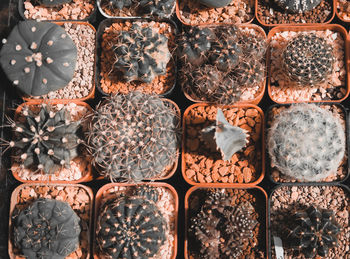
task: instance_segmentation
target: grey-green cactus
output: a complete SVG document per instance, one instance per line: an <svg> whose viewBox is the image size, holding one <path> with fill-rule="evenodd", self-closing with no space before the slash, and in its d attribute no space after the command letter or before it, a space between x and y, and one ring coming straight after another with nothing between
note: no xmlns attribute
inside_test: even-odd
<svg viewBox="0 0 350 259"><path fill-rule="evenodd" d="M142 0L140 1L139 2L139 7L141 11L144 15L157 16L160 18L167 18L171 16L175 7L175 0Z"/></svg>
<svg viewBox="0 0 350 259"><path fill-rule="evenodd" d="M18 216L14 218L13 227L13 241L15 245L27 259L35 259L39 258L44 259L63 259L77 249L79 245L79 237L81 230L80 225L80 219L68 203L56 200L46 199L41 199L36 200L25 209L20 212Z"/></svg>
<svg viewBox="0 0 350 259"><path fill-rule="evenodd" d="M346 143L345 136L345 131L341 124L340 120L330 112L315 105L307 104L301 104L299 105L294 105L283 111L274 118L270 127L267 138L268 151L271 159L271 163L282 173L290 177L303 181L318 181L336 172L344 156Z"/></svg>
<svg viewBox="0 0 350 259"><path fill-rule="evenodd" d="M274 0L275 3L283 9L288 12L293 13L305 13L306 11L310 11L316 7L320 4L322 0Z"/></svg>
<svg viewBox="0 0 350 259"><path fill-rule="evenodd" d="M200 3L208 7L215 8L216 8L224 7L228 5L233 1L231 0L199 0L199 4Z"/></svg>
<svg viewBox="0 0 350 259"><path fill-rule="evenodd" d="M141 185L136 187L136 188L133 193L133 196L143 197L148 200L150 200L156 202L159 200L159 192L157 188L158 187L156 187L143 184Z"/></svg>
<svg viewBox="0 0 350 259"><path fill-rule="evenodd" d="M112 10L115 9L121 10L125 7L129 7L135 2L132 0L105 0L104 2L108 3L105 5L110 9Z"/></svg>
<svg viewBox="0 0 350 259"><path fill-rule="evenodd" d="M71 81L74 75L77 57L77 48L73 41L63 28L53 23L28 20L20 22L14 27L2 48L0 52L0 63L4 71L9 79L19 90L28 95L38 96L46 94L51 91L55 91L64 87Z"/></svg>
<svg viewBox="0 0 350 259"><path fill-rule="evenodd" d="M67 3L71 3L73 1L71 0L37 0L39 3L45 6L55 6L62 5Z"/></svg>

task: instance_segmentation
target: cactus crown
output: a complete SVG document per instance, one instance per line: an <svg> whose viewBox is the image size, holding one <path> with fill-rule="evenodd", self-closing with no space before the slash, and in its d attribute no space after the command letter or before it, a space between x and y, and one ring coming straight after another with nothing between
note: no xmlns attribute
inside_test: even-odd
<svg viewBox="0 0 350 259"><path fill-rule="evenodd" d="M91 123L88 135L88 139L90 150L94 157L94 163L100 166L104 175L112 180L140 181L146 179L159 177L164 174L166 167L173 164L177 156L178 142L179 119L175 110L167 105L165 101L154 95L149 95L138 92L132 92L126 95L116 95L107 99L97 107Z"/></svg>
<svg viewBox="0 0 350 259"><path fill-rule="evenodd" d="M10 147L15 149L15 159L20 163L22 168L28 168L41 171L47 174L52 174L63 167L69 167L72 159L78 156L78 145L83 141L80 137L80 126L81 120L77 121L72 121L68 111L63 108L56 112L50 105L42 104L39 112L34 112L27 106L23 106L22 114L25 118L24 122L9 121L9 125L14 133L14 139L6 144Z"/></svg>
<svg viewBox="0 0 350 259"><path fill-rule="evenodd" d="M25 209L20 212L18 216L14 220L14 227L13 231L14 239L14 245L21 250L24 256L28 259L32 259L43 258L47 259L52 258L59 259L63 259L77 249L79 245L79 237L81 229L79 224L80 219L68 203L56 200L46 199L41 199L36 200Z"/></svg>
<svg viewBox="0 0 350 259"><path fill-rule="evenodd" d="M326 81L333 71L333 64L335 60L332 48L326 41L324 38L320 37L313 33L309 34L300 34L290 41L283 52L283 62L290 79L301 85L314 85Z"/></svg>
<svg viewBox="0 0 350 259"><path fill-rule="evenodd" d="M334 220L333 211L329 210L320 210L311 205L310 207L304 210L295 212L293 216L293 224L295 225L293 229L288 229L287 242L292 248L297 250L307 258L315 258L316 256L327 257L329 249L337 246L337 235L340 231L340 228Z"/></svg>
<svg viewBox="0 0 350 259"><path fill-rule="evenodd" d="M165 74L167 65L171 57L168 47L168 38L160 33L157 28L143 27L136 23L133 24L129 31L121 31L117 38L113 48L115 55L114 67L117 71L121 72L125 81L130 82L136 80L142 81L148 83L152 82L156 76Z"/></svg>
<svg viewBox="0 0 350 259"><path fill-rule="evenodd" d="M157 16L160 18L165 18L170 17L175 7L175 0L141 0L139 3L140 10L145 14L153 16Z"/></svg>
<svg viewBox="0 0 350 259"><path fill-rule="evenodd" d="M274 0L275 3L283 9L288 12L293 13L303 13L307 11L310 11L316 7L321 3L321 0Z"/></svg>
<svg viewBox="0 0 350 259"><path fill-rule="evenodd" d="M70 3L73 1L71 0L37 0L39 3L45 6L49 6L47 7L53 6L64 5L62 4Z"/></svg>
<svg viewBox="0 0 350 259"><path fill-rule="evenodd" d="M278 168L282 173L295 179L306 181L317 181L322 179L335 172L339 166L344 156L345 150L345 132L339 120L330 112L315 105L309 104L302 104L298 105L294 105L280 113L273 121L268 133L268 150L272 164Z"/></svg>
<svg viewBox="0 0 350 259"><path fill-rule="evenodd" d="M0 62L2 67L10 81L23 92L29 95L38 96L46 94L51 91L54 91L64 87L73 79L77 57L77 48L73 41L63 28L53 23L27 20L20 22L14 27L0 52Z"/></svg>

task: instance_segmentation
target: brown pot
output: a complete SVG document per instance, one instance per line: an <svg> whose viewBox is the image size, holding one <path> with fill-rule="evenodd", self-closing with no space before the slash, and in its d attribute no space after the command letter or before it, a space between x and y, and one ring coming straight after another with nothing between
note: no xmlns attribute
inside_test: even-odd
<svg viewBox="0 0 350 259"><path fill-rule="evenodd" d="M271 66L271 46L269 47L268 52L269 59L268 74L268 83L267 85L268 89L268 93L271 99L275 102L281 104L289 103L316 102L323 102L338 103L344 101L348 96L350 92L349 82L350 82L349 68L349 64L347 60L349 56L349 37L346 30L341 26L337 24L323 24L319 25L315 25L299 26L287 25L279 26L272 28L268 35L268 42L271 42L273 36L278 33L285 31L291 31L295 32L306 31L312 31L310 30L321 31L330 30L335 32L339 32L342 36L344 40L344 47L345 51L344 56L344 61L346 72L346 80L345 84L346 90L345 96L340 99L336 100L312 100L290 101L279 101L272 95L271 84L272 67Z"/></svg>
<svg viewBox="0 0 350 259"><path fill-rule="evenodd" d="M202 186L206 186L208 182L219 185L238 186L246 186L255 185L261 182L265 174L265 155L263 151L265 143L264 138L264 115L262 110L257 106L250 104L243 104L220 106L203 103L199 103L189 106L185 111L183 117L182 154L182 163L181 168L184 179L191 185ZM205 149L199 140L198 132L192 126L191 130L194 138L188 141L188 125L201 125L200 128L204 128L203 124L209 119L202 117L197 117L194 124L189 117L190 112L194 109L216 109L219 107L226 109L228 114L231 110L231 117L235 115L234 119L225 118L232 124L231 119L235 125L238 125L242 128L248 130L248 134L255 129L254 134L248 137L249 142L253 141L261 146L253 148L256 145L248 145L232 157L228 165L222 160L221 155L217 158L214 157L217 155ZM216 111L212 111L210 121L215 121L214 112L216 115ZM189 143L198 147L194 150L190 150ZM248 161L258 161L256 166L252 164ZM236 113L241 114L241 119L236 118ZM192 162L192 166L187 165L187 161ZM201 159L200 164L193 161ZM250 117L241 113L246 114L247 110ZM211 155L208 160L207 153ZM250 122L253 128L249 127ZM249 122L245 122L247 117ZM210 175L210 179L205 179ZM243 124L239 125L240 120ZM253 155L249 155L254 151ZM203 168L204 164L207 168ZM206 175L205 169L208 171Z"/></svg>
<svg viewBox="0 0 350 259"><path fill-rule="evenodd" d="M81 223L82 233L80 234L79 247L76 251L71 254L69 258L80 259L86 259L90 258L90 231L92 224L92 216L93 192L90 188L80 184L63 184L41 183L28 183L18 186L12 193L10 206L9 229L9 235L8 248L10 259L26 259L12 246L12 232L13 228L11 219L17 205L18 205L20 209L29 202L33 201L37 198L42 197L46 197L54 199L65 201L69 200L68 202L81 219ZM63 197L60 193L65 193L64 188L69 188L69 191L75 190L78 194L72 198L67 196ZM35 197L32 200L32 193L28 191L31 187ZM74 207L76 206L82 206L82 211ZM85 235L85 239L81 239L82 235ZM39 193L38 189L44 191ZM84 194L83 198L79 197Z"/></svg>
<svg viewBox="0 0 350 259"><path fill-rule="evenodd" d="M200 186L194 186L189 189L186 194L184 203L185 207L185 232L184 251L184 255L185 259L193 259L197 258L190 254L198 248L191 244L191 240L188 233L189 228L190 218L194 212L190 210L194 208L191 207L191 198L196 195L200 194L201 190L215 189L236 190L243 190L248 192L252 197L256 199L252 205L257 209L259 217L258 216L258 221L261 225L262 231L258 238L259 242L259 245L262 249L265 256L264 258L268 258L267 254L268 248L268 229L267 224L268 220L267 211L267 202L268 198L267 194L264 189L259 186L251 186L249 187L241 185L237 185L237 187L232 187L232 185L224 184L220 185L216 184L207 184ZM203 202L202 198L197 196L198 201L199 203ZM260 211L258 211L257 207L260 207ZM260 257L253 257L256 258L262 258Z"/></svg>
<svg viewBox="0 0 350 259"><path fill-rule="evenodd" d="M334 0L334 7L336 15L340 20L346 23L349 23L350 21L350 19L347 20L341 17L338 10L338 4L339 0Z"/></svg>
<svg viewBox="0 0 350 259"><path fill-rule="evenodd" d="M172 251L172 255L169 259L175 259L177 254L177 235L178 213L178 195L175 189L170 185L166 183L158 182L153 182L151 183L134 184L120 183L110 183L105 185L100 188L96 194L95 199L94 229L93 234L93 240L95 241L97 218L99 214L99 211L102 205L103 199L107 200L109 198L115 198L116 192L115 190L107 191L110 189L116 187L121 187L126 189L136 187L140 185L146 185L150 186L159 187L166 189L173 195L174 199L174 215L173 224L174 228L173 230L174 234L174 238ZM93 258L97 259L104 258L99 255L96 242L93 242ZM108 193L106 196L106 191ZM105 197L108 195L110 197Z"/></svg>
<svg viewBox="0 0 350 259"><path fill-rule="evenodd" d="M85 107L87 108L89 112L92 112L92 109L87 103L78 101L68 100L59 100L55 99L57 100L32 100L28 102L22 104L18 106L15 112L15 115L14 120L16 121L19 117L22 110L24 106L36 106L45 103L54 105L59 104L67 104L74 103L80 106ZM45 183L46 182L60 184L65 184L69 181L69 183L74 183L74 184L78 183L91 181L93 179L92 168L91 162L88 162L85 167L86 172L84 176L77 180L52 180L50 175L49 180L45 180ZM21 182L28 183L40 183L44 182L44 180L26 180L21 178L16 171L12 170L11 170L14 177L16 179ZM13 161L12 159L12 163L13 165ZM76 157L74 160L77 159Z"/></svg>

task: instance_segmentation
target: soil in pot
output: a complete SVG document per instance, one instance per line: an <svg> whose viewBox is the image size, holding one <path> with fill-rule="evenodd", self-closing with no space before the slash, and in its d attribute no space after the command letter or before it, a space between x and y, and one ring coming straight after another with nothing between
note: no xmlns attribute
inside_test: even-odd
<svg viewBox="0 0 350 259"><path fill-rule="evenodd" d="M336 224L340 227L340 231L338 235L338 245L330 249L327 256L317 257L315 258L324 258L328 259L341 258L348 258L350 254L349 251L348 237L350 232L349 221L349 192L344 186L330 185L316 185L308 186L282 186L277 188L271 195L269 209L270 209L271 247L272 258L276 258L275 249L272 237L275 236L282 238L284 253L284 258L289 259L294 259L305 258L305 256L300 254L295 250L287 246L288 244L286 240L286 229L292 227L292 217L296 211L303 211L311 205L318 208L320 210L330 210L334 212L334 217Z"/></svg>
<svg viewBox="0 0 350 259"><path fill-rule="evenodd" d="M349 22L350 20L350 5L348 1L346 0L337 0L336 2L337 14L339 17L341 19L347 22Z"/></svg>
<svg viewBox="0 0 350 259"><path fill-rule="evenodd" d="M236 106L231 107L227 106L222 109L226 119L231 125L239 127L247 131L248 137L248 142L242 150L234 154L230 160L224 161L219 151L213 150L200 138L200 131L206 127L211 125L216 121L217 107L213 105L194 105L185 112L184 119L183 147L182 162L182 169L185 179L191 183L251 183L261 179L262 171L262 126L263 116L261 111L255 106Z"/></svg>

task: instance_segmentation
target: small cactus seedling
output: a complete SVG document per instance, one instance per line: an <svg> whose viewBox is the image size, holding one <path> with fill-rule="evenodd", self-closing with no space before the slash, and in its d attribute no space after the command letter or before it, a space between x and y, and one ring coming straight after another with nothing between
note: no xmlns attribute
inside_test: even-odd
<svg viewBox="0 0 350 259"><path fill-rule="evenodd" d="M327 256L330 248L337 246L337 234L341 231L334 218L332 210L320 210L311 205L307 210L297 211L293 216L293 223L295 226L292 230L288 229L287 243L290 244L291 248L297 250L307 258L315 258L320 255L323 258Z"/></svg>
<svg viewBox="0 0 350 259"><path fill-rule="evenodd" d="M56 112L49 105L43 104L38 114L34 112L27 106L23 106L22 115L26 117L24 122L20 122L10 121L9 125L12 129L14 133L14 140L7 143L9 147L14 148L15 161L19 163L22 168L29 168L35 170L39 170L47 174L52 174L63 167L69 167L72 159L78 156L78 146L82 141L79 135L80 125L81 121L71 121L70 115L64 108Z"/></svg>
<svg viewBox="0 0 350 259"><path fill-rule="evenodd" d="M215 8L219 8L224 7L228 5L233 1L231 0L199 0L199 4L200 3L208 7Z"/></svg>
<svg viewBox="0 0 350 259"><path fill-rule="evenodd" d="M331 45L328 44L324 38L320 37L313 33L309 34L300 34L290 41L283 52L283 61L287 74L291 80L301 85L313 85L324 82L332 74L333 68L333 64L335 59Z"/></svg>
<svg viewBox="0 0 350 259"><path fill-rule="evenodd" d="M122 258L127 259L147 259L151 258L159 252L160 248L164 243L166 239L166 235L167 225L165 219L156 205L152 200L147 200L145 197L134 196L130 197L123 197L105 204L98 219L96 232L97 236L97 242L101 253L114 259Z"/></svg>
<svg viewBox="0 0 350 259"><path fill-rule="evenodd" d="M136 23L134 23L129 31L121 31L116 40L115 47L114 45L115 61L114 66L116 70L121 72L125 81L130 82L136 80L148 83L152 82L156 76L165 74L167 65L171 57L168 47L168 38L159 32L157 28L143 27Z"/></svg>
<svg viewBox="0 0 350 259"><path fill-rule="evenodd" d="M310 11L316 7L320 4L322 0L274 0L275 3L283 9L288 12L293 13L305 13L306 11Z"/></svg>
<svg viewBox="0 0 350 259"><path fill-rule="evenodd" d="M213 147L220 150L222 156L224 161L230 160L232 156L246 146L247 140L247 135L245 130L239 127L233 126L227 121L221 109L218 107L216 121L215 125L204 128L201 132L201 138L206 142L209 147Z"/></svg>
<svg viewBox="0 0 350 259"><path fill-rule="evenodd" d="M170 17L175 7L175 0L140 0L139 3L140 10L146 15L157 16L160 18L165 18Z"/></svg>
<svg viewBox="0 0 350 259"><path fill-rule="evenodd" d="M53 6L57 6L72 2L72 0L37 0L38 2L44 6L49 6L47 7Z"/></svg>
<svg viewBox="0 0 350 259"><path fill-rule="evenodd" d="M63 28L53 23L31 21L29 20L20 22L14 27L0 52L0 62L2 67L10 81L20 90L26 94L36 96L44 95L51 91L55 91L64 87L72 80L75 69L77 57L77 48L73 41Z"/></svg>
<svg viewBox="0 0 350 259"><path fill-rule="evenodd" d="M282 173L295 179L306 181L318 181L337 171L345 153L345 131L341 124L340 120L330 112L315 105L307 104L302 104L298 105L294 105L283 111L275 117L269 130L267 139L268 149L272 164Z"/></svg>
<svg viewBox="0 0 350 259"><path fill-rule="evenodd" d="M14 243L15 247L19 248L22 254L28 259L46 258L57 259L64 259L78 248L79 244L79 237L81 230L80 225L80 219L68 203L56 200L46 199L39 199L35 201L25 209L20 212L18 216L14 220L13 227Z"/></svg>
<svg viewBox="0 0 350 259"><path fill-rule="evenodd" d="M179 121L175 110L167 105L165 101L154 95L149 95L138 92L132 92L126 95L116 95L107 99L106 101L98 106L93 117L88 134L88 141L93 158L95 163L102 169L101 173L112 180L137 181L161 176L164 172L167 166L172 165L177 157Z"/></svg>

